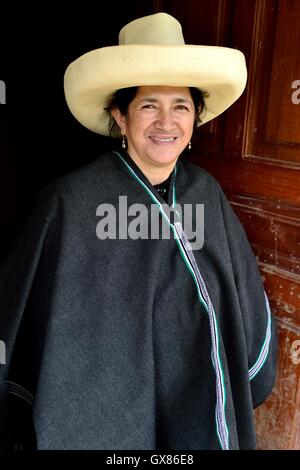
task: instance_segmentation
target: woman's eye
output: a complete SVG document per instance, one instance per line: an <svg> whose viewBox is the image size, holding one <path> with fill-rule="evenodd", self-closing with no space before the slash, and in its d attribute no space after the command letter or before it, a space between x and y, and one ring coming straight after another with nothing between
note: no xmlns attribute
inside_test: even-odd
<svg viewBox="0 0 300 470"><path fill-rule="evenodd" d="M156 107L152 104L149 104L142 106L142 109L153 109Z"/></svg>
<svg viewBox="0 0 300 470"><path fill-rule="evenodd" d="M189 108L187 106L183 105L178 105L177 104L176 109L182 110L189 111Z"/></svg>

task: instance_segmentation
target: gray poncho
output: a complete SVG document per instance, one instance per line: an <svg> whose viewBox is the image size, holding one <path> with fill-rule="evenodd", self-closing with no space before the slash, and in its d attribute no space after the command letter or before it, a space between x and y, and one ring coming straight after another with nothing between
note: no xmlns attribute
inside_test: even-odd
<svg viewBox="0 0 300 470"><path fill-rule="evenodd" d="M37 449L252 449L256 446L252 409L264 401L272 390L275 378L276 346L275 326L256 262L242 227L216 180L203 169L179 159L170 179L169 205L204 204L204 243L202 249L192 249L179 218L167 216L162 205L164 201L140 170L125 152L111 152L103 155L90 164L51 183L39 193L33 213L3 264L0 274L0 338L6 345L6 364L0 365L2 422L2 432L21 442L29 433L25 420L33 420ZM161 222L170 228L170 238L120 237L119 196L127 196L127 205L142 204L149 209L149 216L140 217L140 226L149 222L151 205L157 206ZM102 203L115 207L117 216L116 237L101 239L99 235L99 207Z"/></svg>

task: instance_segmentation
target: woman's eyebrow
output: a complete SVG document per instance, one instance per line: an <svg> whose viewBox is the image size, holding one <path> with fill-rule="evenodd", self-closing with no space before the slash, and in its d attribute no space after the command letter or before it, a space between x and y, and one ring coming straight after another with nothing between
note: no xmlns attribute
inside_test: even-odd
<svg viewBox="0 0 300 470"><path fill-rule="evenodd" d="M175 102L178 103L188 103L193 104L192 100L187 98L181 98L179 97L175 99Z"/></svg>
<svg viewBox="0 0 300 470"><path fill-rule="evenodd" d="M151 97L144 97L139 100L140 102L145 101L149 102L154 103L158 101L158 99Z"/></svg>

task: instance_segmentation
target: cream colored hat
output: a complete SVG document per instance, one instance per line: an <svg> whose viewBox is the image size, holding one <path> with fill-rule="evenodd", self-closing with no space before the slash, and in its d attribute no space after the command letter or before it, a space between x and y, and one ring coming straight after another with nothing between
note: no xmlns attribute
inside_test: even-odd
<svg viewBox="0 0 300 470"><path fill-rule="evenodd" d="M108 126L109 118L108 114L104 109L108 97L118 89L135 86L156 85L196 87L210 94L205 100L207 111L202 120L203 124L219 115L234 103L242 93L246 84L247 72L243 53L235 49L215 46L189 45L185 44L180 23L173 17L165 13L159 13L134 20L122 28L119 34L119 45L96 49L83 55L69 65L64 75L64 90L67 103L74 117L87 128L97 133L108 135Z"/></svg>

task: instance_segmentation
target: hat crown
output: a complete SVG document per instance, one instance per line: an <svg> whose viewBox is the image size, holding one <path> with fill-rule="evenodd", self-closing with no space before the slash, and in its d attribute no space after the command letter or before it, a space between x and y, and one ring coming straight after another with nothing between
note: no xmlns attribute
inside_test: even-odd
<svg viewBox="0 0 300 470"><path fill-rule="evenodd" d="M119 45L147 44L154 45L164 45L173 46L184 45L185 43L183 36L181 25L175 18L168 14L164 13L158 13L134 20L126 25L120 30L119 37Z"/></svg>

